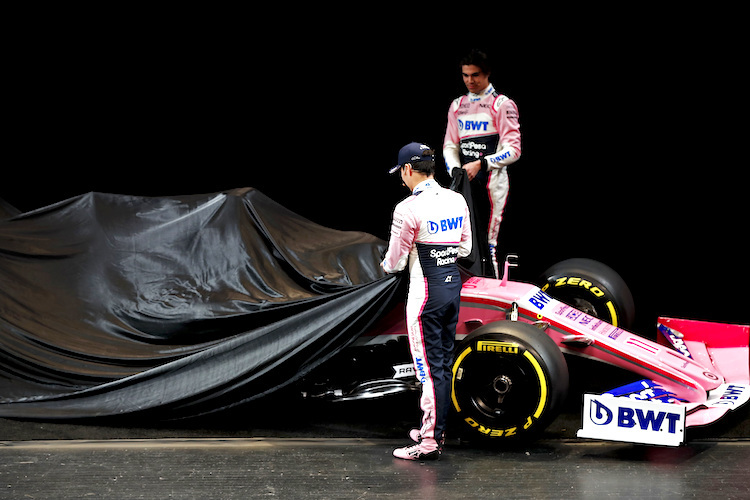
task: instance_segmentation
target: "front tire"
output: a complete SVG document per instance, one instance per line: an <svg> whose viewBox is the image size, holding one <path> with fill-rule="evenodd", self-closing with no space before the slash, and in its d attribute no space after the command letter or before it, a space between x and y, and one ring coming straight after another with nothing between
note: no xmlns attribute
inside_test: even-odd
<svg viewBox="0 0 750 500"><path fill-rule="evenodd" d="M501 321L483 326L470 335L460 344L454 365L451 396L454 410L467 436L502 441L516 440L533 437L546 428L558 414L567 394L568 384L568 371L564 357L554 341L536 327L522 322Z"/></svg>
<svg viewBox="0 0 750 500"><path fill-rule="evenodd" d="M592 316L599 318L613 325L627 329L633 326L635 315L635 309L632 295L625 282L618 273L604 264L590 259L576 258L562 261L552 266L543 273L537 282L543 291L558 300Z"/></svg>

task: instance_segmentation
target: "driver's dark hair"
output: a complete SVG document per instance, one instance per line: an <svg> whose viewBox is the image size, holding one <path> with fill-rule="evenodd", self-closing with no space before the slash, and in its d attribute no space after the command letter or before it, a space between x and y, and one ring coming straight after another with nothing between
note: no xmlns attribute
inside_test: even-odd
<svg viewBox="0 0 750 500"><path fill-rule="evenodd" d="M491 71L491 66L488 57L486 53L478 49L473 49L462 58L460 64L461 66L468 65L474 65L480 68L482 72L489 75Z"/></svg>
<svg viewBox="0 0 750 500"><path fill-rule="evenodd" d="M435 160L423 160L419 161L409 162L413 170L427 175L435 175Z"/></svg>

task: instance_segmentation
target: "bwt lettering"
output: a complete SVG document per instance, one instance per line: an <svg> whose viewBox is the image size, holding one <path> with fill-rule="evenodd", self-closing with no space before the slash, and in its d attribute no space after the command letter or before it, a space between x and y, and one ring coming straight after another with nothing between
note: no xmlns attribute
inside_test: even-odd
<svg viewBox="0 0 750 500"><path fill-rule="evenodd" d="M463 216L451 218L441 220L438 222L428 221L428 232L433 235L439 231L446 231L451 230L458 229L462 228Z"/></svg>
<svg viewBox="0 0 750 500"><path fill-rule="evenodd" d="M652 410L645 412L640 409L636 409L621 407L618 412L618 427L631 428L638 426L643 430L661 431L665 418L668 423L668 427L667 431L671 434L676 433L677 423L681 420L681 415L676 413L660 412L657 413Z"/></svg>
<svg viewBox="0 0 750 500"><path fill-rule="evenodd" d="M468 120L458 120L459 130L487 131L488 122L484 121Z"/></svg>
<svg viewBox="0 0 750 500"><path fill-rule="evenodd" d="M543 310L545 305L549 302L551 298L543 292L539 291L529 299L530 303L540 310Z"/></svg>

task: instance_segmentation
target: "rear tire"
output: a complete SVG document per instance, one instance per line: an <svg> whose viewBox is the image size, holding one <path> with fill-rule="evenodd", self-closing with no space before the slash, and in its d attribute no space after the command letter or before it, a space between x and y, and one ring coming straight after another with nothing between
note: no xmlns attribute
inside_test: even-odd
<svg viewBox="0 0 750 500"><path fill-rule="evenodd" d="M502 441L509 441L534 437L555 419L567 395L568 383L568 370L564 357L554 341L536 327L522 322L501 321L483 326L468 336L459 346L453 369L451 398L456 417L461 422L465 436Z"/></svg>

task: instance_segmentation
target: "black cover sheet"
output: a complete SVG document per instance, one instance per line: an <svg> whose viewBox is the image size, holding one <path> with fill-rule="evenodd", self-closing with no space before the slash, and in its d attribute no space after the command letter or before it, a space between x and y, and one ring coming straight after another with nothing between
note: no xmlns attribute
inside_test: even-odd
<svg viewBox="0 0 750 500"><path fill-rule="evenodd" d="M386 276L378 265L387 243L364 232L340 231L320 226L282 207L253 188L222 193L160 198L90 193L21 215L6 206L0 216L0 417L43 418L84 418L138 413L164 419L192 416L227 408L259 398L299 379L349 344L398 301L400 276Z"/></svg>

